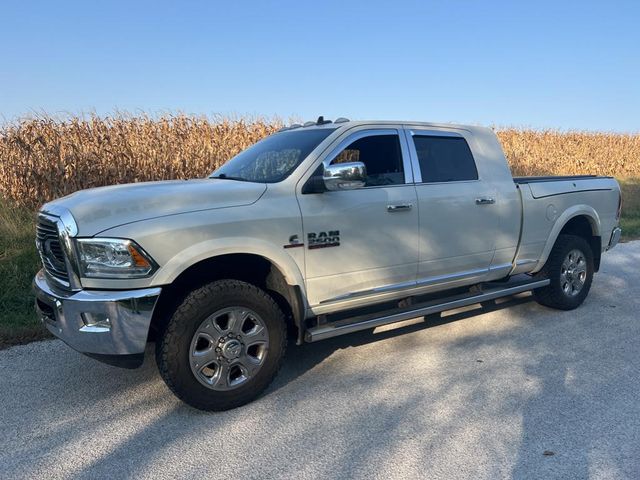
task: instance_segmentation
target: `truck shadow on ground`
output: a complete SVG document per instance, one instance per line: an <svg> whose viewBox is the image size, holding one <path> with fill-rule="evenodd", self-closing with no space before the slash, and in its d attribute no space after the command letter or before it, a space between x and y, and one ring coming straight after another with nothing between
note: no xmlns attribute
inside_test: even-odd
<svg viewBox="0 0 640 480"><path fill-rule="evenodd" d="M457 313L436 314L403 322L397 326L390 325L383 330L369 329L358 332L321 341L316 343L297 346L291 341L288 347L284 367L272 385L267 391L267 395L285 386L290 382L322 362L338 350L362 346L409 334L423 330L470 318L484 313L488 313L512 307L530 302L532 299L531 295L526 294L518 296L507 297L497 302L487 302L473 306Z"/></svg>

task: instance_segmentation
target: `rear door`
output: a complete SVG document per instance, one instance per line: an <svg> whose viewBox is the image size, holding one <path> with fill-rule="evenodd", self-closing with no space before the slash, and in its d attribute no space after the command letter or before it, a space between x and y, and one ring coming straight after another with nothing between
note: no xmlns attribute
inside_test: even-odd
<svg viewBox="0 0 640 480"><path fill-rule="evenodd" d="M494 253L494 241L499 223L499 215L496 209L497 191L491 183L483 179L464 134L446 130L406 129L405 133L414 170L419 211L419 234L420 240L417 285L459 284L474 283L487 277Z"/></svg>
<svg viewBox="0 0 640 480"><path fill-rule="evenodd" d="M366 186L360 189L309 194L298 193L298 201L301 209L306 247L305 261L308 299L311 305L329 304L399 290L415 284L418 255L418 217L417 200L409 158L401 129L374 129L368 128L347 134L322 161L326 165L342 162L360 161L366 165L368 174Z"/></svg>

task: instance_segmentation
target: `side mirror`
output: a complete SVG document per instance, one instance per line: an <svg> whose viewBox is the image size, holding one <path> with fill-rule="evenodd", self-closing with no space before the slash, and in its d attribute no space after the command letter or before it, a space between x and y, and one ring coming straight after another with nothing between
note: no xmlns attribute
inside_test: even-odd
<svg viewBox="0 0 640 480"><path fill-rule="evenodd" d="M366 168L363 162L352 162L348 163L341 163L325 167L323 173L324 185L328 191L345 190L350 190L364 187L366 183Z"/></svg>

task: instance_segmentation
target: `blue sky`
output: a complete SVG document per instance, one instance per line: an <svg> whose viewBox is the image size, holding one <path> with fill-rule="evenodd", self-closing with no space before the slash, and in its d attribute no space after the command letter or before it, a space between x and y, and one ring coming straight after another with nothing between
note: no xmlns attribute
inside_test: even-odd
<svg viewBox="0 0 640 480"><path fill-rule="evenodd" d="M362 2L336 1L222 1L33 2L5 0L0 10L0 116L6 120L43 111L54 114L93 112L103 115L122 109L130 112L259 115L312 119L322 114L329 118L424 120L507 126L640 132L640 2L551 1L519 2L467 0Z"/></svg>

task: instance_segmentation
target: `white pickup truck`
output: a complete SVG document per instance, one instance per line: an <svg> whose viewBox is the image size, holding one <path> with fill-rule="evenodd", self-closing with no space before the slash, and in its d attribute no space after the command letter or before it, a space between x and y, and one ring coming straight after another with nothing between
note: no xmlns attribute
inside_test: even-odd
<svg viewBox="0 0 640 480"><path fill-rule="evenodd" d="M265 389L279 370L289 334L301 344L529 291L539 303L557 309L575 309L585 300L603 253L619 242L620 188L613 178L588 176L513 178L494 131L486 128L414 122L327 121L320 117L317 121L286 128L243 151L205 179L128 184L81 191L44 205L39 215L36 241L44 267L34 279L37 308L47 328L76 350L111 364L133 368L141 365L147 341L155 340L158 369L170 389L186 403L203 410L222 410L248 403Z"/></svg>

